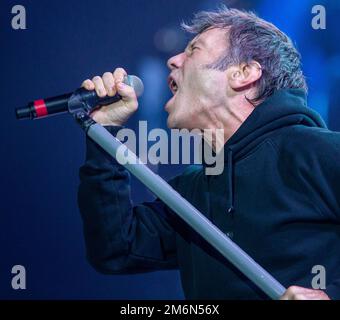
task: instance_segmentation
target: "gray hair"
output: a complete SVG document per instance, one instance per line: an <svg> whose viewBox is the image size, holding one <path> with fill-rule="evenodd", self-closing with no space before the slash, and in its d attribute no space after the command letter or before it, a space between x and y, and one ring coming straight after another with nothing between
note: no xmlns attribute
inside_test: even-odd
<svg viewBox="0 0 340 320"><path fill-rule="evenodd" d="M256 61L261 65L262 71L262 77L256 82L257 92L257 96L249 101L254 104L261 102L271 95L276 91L280 89L296 88L303 89L307 94L307 85L301 69L301 56L293 44L289 37L272 24L258 17L252 12L243 11L236 9L230 9L223 5L216 11L202 11L195 14L190 24L182 23L182 26L188 33L199 34L210 28L221 28L229 30L226 34L228 43L228 51L209 67L221 70L226 70L228 66Z"/></svg>

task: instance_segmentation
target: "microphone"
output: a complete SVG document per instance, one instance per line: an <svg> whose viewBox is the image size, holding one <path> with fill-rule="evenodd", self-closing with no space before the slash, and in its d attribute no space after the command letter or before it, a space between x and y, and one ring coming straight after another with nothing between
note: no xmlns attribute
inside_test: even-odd
<svg viewBox="0 0 340 320"><path fill-rule="evenodd" d="M40 99L29 103L26 107L15 109L17 119L37 119L49 116L68 112L72 109L83 106L89 112L97 106L109 105L118 101L121 100L121 96L117 94L111 97L107 96L102 98L97 96L95 90L89 91L84 88L79 88L74 92L44 99ZM144 88L142 80L136 76L132 75L127 75L124 79L124 83L134 88L137 97L141 96L144 90Z"/></svg>

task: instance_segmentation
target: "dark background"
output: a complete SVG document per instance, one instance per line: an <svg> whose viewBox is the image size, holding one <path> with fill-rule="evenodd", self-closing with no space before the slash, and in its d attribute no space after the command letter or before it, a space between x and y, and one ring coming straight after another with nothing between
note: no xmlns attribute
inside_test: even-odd
<svg viewBox="0 0 340 320"><path fill-rule="evenodd" d="M137 74L144 80L145 93L140 102L140 109L127 125L134 128L139 120L148 120L148 127L166 127L166 114L163 107L170 95L166 82L167 71L165 63L169 57L184 48L187 37L178 27L181 20L187 20L198 10L215 8L221 2L234 7L254 10L264 18L271 21L292 37L302 55L303 66L309 86L309 105L320 113L333 130L340 130L339 106L340 96L340 38L336 23L340 18L340 1L302 0L275 1L271 0L246 1L150 0L89 0L47 1L37 0L17 1L0 0L0 38L1 52L0 67L1 119L0 132L1 136L0 153L1 164L0 193L0 299L182 299L183 295L178 272L166 271L135 275L107 276L97 274L86 262L81 220L76 201L78 182L78 170L84 159L84 135L69 115L34 121L16 121L13 109L35 99L56 95L76 89L84 79L110 71L121 65L131 74ZM313 30L311 26L311 8L317 4L325 5L327 12L327 30ZM17 264L25 266L27 273L27 289L14 291L11 287L11 267ZM27 30L13 30L11 26L11 8L16 4L25 5L27 17ZM139 182L133 180L133 198L136 203L152 197ZM181 170L180 166L163 165L152 169L167 179Z"/></svg>

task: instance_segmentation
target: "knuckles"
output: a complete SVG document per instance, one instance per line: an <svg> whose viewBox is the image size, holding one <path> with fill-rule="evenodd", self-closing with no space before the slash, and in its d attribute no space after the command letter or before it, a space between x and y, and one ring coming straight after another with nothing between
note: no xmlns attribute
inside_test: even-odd
<svg viewBox="0 0 340 320"><path fill-rule="evenodd" d="M293 294L297 291L299 287L295 286L291 286L287 289L287 293L289 293Z"/></svg>
<svg viewBox="0 0 340 320"><path fill-rule="evenodd" d="M99 76L94 76L92 80L95 84L97 81L97 83L102 81L102 78Z"/></svg>
<svg viewBox="0 0 340 320"><path fill-rule="evenodd" d="M329 299L328 295L324 292L325 291L306 288L304 288L296 286L292 286L287 289L285 294L283 295L286 297L290 300L329 300Z"/></svg>

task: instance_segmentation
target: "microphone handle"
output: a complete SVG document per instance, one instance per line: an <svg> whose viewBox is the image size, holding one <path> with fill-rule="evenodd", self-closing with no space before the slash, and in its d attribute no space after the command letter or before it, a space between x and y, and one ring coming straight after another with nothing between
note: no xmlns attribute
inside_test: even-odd
<svg viewBox="0 0 340 320"><path fill-rule="evenodd" d="M69 111L70 106L71 102L75 108L74 103L76 103L79 105L86 104L88 112L98 106L108 105L119 101L121 98L121 96L117 94L115 96L111 97L108 96L101 98L97 96L96 91L89 91L83 88L79 88L74 92L54 97L43 99L39 99L31 102L25 107L16 109L16 119L38 119L53 115L65 113Z"/></svg>

